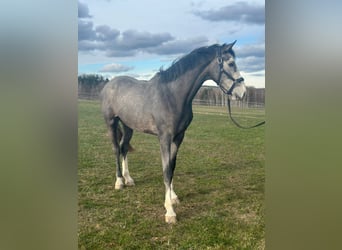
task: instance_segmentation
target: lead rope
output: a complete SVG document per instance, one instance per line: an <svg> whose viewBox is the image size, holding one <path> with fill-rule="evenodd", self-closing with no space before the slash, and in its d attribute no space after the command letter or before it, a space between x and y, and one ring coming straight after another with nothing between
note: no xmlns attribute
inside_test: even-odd
<svg viewBox="0 0 342 250"><path fill-rule="evenodd" d="M234 124L238 127L244 129L248 129L257 127L262 125L265 124L265 121L259 123L253 126L247 126L249 127L242 126L235 121L232 116L231 113L230 97L228 95L228 109L229 115Z"/></svg>

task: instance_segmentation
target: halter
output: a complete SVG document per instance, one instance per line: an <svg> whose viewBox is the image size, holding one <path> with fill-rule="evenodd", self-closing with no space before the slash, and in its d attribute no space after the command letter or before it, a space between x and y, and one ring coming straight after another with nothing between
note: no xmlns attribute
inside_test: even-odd
<svg viewBox="0 0 342 250"><path fill-rule="evenodd" d="M245 78L241 77L237 79L234 78L224 69L223 64L223 60L221 50L220 48L219 52L219 56L218 54L217 60L220 70L218 81L218 85L223 92L224 93L228 95L227 101L228 105L228 110L229 116L235 125L240 128L244 129L248 129L257 127L262 125L265 124L265 121L263 121L255 125L246 127L241 125L236 121L233 118L231 114L231 109L230 100L232 96L232 92L235 87L235 85L240 83L245 80L243 79ZM222 86L221 82L222 74L224 74L230 79L234 82L228 90Z"/></svg>
<svg viewBox="0 0 342 250"><path fill-rule="evenodd" d="M218 85L222 91L226 94L231 96L232 94L232 92L236 84L240 84L239 83L245 80L243 79L245 78L241 77L237 79L234 78L224 69L223 64L223 60L221 52L221 49L219 52L219 56L217 57L217 61L220 69L219 72L220 70L218 81ZM221 82L222 74L224 74L230 79L234 82L228 90L222 86Z"/></svg>

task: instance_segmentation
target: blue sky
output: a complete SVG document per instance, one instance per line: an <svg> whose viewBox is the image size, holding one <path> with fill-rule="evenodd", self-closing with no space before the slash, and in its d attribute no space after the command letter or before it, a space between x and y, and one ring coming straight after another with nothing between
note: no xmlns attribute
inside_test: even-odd
<svg viewBox="0 0 342 250"><path fill-rule="evenodd" d="M248 86L265 87L265 12L264 1L243 1L209 0L202 1L180 0L167 1L157 0L146 0L142 1L134 0L83 0L78 2L78 68L79 74L100 74L109 79L118 75L129 75L141 79L150 79L161 67L166 68L176 59L196 48L217 43L228 43L238 40L234 47L237 58L237 64Z"/></svg>

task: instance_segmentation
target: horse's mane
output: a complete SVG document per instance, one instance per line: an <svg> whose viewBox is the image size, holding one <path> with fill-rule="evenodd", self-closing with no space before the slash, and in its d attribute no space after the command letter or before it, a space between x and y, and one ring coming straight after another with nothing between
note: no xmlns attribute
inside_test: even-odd
<svg viewBox="0 0 342 250"><path fill-rule="evenodd" d="M155 78L159 78L159 82L163 82L166 83L172 81L173 81L183 74L187 71L195 67L201 63L201 61L211 59L216 55L217 48L221 45L216 44L206 47L197 48L188 54L178 59L176 59L168 69L164 70L161 68L158 73L153 77Z"/></svg>

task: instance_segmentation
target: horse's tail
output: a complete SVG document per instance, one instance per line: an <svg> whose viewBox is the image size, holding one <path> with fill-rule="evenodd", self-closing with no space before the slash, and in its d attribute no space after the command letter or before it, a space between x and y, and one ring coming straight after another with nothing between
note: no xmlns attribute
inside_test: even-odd
<svg viewBox="0 0 342 250"><path fill-rule="evenodd" d="M123 135L123 133L120 127L119 125L117 129L118 141L120 141ZM134 150L134 149L130 143L128 145L128 152L133 152Z"/></svg>

